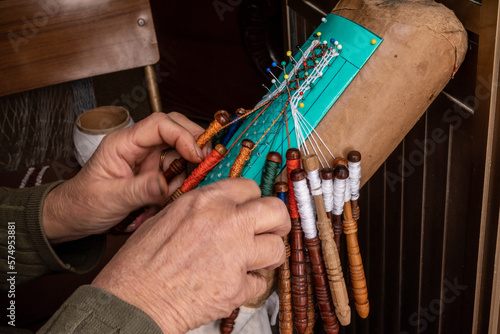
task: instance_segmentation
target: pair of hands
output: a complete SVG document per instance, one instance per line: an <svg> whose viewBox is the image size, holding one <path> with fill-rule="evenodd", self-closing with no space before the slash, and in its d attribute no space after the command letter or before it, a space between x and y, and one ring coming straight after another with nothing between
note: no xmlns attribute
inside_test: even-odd
<svg viewBox="0 0 500 334"><path fill-rule="evenodd" d="M234 179L217 182L204 188L191 191L147 221L137 230L91 284L108 291L146 312L167 333L181 333L230 314L233 309L263 293L266 288L265 278L249 271L263 268L274 269L284 261L285 251L281 237L287 234L290 228L289 216L283 202L274 198L260 198L260 190L255 182L245 179ZM68 241L107 231L130 212L144 205L162 204L182 182L182 178L176 178L168 186L158 169L158 159L163 148L172 147L189 161L199 163L207 153L197 147L195 139L204 130L178 113L153 115L131 127L109 135L103 141L94 155L75 178L54 189L47 197L44 206L43 221L47 237L54 243ZM167 166L176 156L170 156L165 162Z"/></svg>

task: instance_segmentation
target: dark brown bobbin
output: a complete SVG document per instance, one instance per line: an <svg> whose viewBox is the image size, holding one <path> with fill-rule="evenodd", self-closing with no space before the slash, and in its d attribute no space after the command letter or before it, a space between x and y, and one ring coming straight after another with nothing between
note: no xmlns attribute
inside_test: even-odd
<svg viewBox="0 0 500 334"><path fill-rule="evenodd" d="M286 155L286 159L291 160L296 160L300 159L301 153L300 155L300 150L296 148L291 148L287 150Z"/></svg>
<svg viewBox="0 0 500 334"><path fill-rule="evenodd" d="M289 237L288 235L283 237L283 241L286 249L286 257L284 263L280 266L278 271L279 285L279 322L280 334L293 334L293 313L291 287L291 274L290 265L291 247L288 241ZM288 192L288 184L282 181L274 183L274 189L276 193L284 193Z"/></svg>
<svg viewBox="0 0 500 334"><path fill-rule="evenodd" d="M246 109L239 107L241 108L236 109L236 111L234 113L236 116L241 117L245 115L248 111Z"/></svg>
<svg viewBox="0 0 500 334"><path fill-rule="evenodd" d="M306 329L305 334L313 334L317 315L315 311L316 301L314 289L314 285L312 276L312 272L310 260L308 252L306 252L306 266L308 290L308 301L307 312L308 324Z"/></svg>
<svg viewBox="0 0 500 334"><path fill-rule="evenodd" d="M332 163L333 168L334 168L339 165L342 165L347 167L347 162L344 158L340 157L338 157L334 159Z"/></svg>
<svg viewBox="0 0 500 334"><path fill-rule="evenodd" d="M229 317L222 319L220 326L220 328L221 334L229 334L231 333L233 329L235 324L235 320L237 317L239 312L239 308L238 308L234 310L233 311Z"/></svg>
<svg viewBox="0 0 500 334"><path fill-rule="evenodd" d="M218 122L223 126L224 126L229 123L231 118L229 113L225 110L220 110L216 112L214 116L214 119Z"/></svg>
<svg viewBox="0 0 500 334"><path fill-rule="evenodd" d="M333 179L334 175L333 169L328 167L324 168L322 168L320 172L321 178L324 180L329 180Z"/></svg>
<svg viewBox="0 0 500 334"><path fill-rule="evenodd" d="M343 165L337 165L334 169L334 174L336 179L347 179L349 176L349 172L347 167Z"/></svg>
<svg viewBox="0 0 500 334"><path fill-rule="evenodd" d="M253 149L253 148L255 145L253 141L249 139L245 139L243 140L242 140L241 144L243 147L247 147L249 149Z"/></svg>
<svg viewBox="0 0 500 334"><path fill-rule="evenodd" d="M184 158L180 157L180 158L173 160L166 171L164 173L164 177L166 178L167 182L169 182L177 175L178 175L183 172L186 166L187 162Z"/></svg>
<svg viewBox="0 0 500 334"><path fill-rule="evenodd" d="M353 150L348 153L348 161L353 162L357 162L361 161L361 153L359 151Z"/></svg>
<svg viewBox="0 0 500 334"><path fill-rule="evenodd" d="M270 152L269 152L266 158L268 160L276 163L280 163L282 162L282 158L280 153L272 151Z"/></svg>
<svg viewBox="0 0 500 334"><path fill-rule="evenodd" d="M306 179L307 175L307 173L302 169L296 169L291 172L290 176L293 182L294 181L300 181Z"/></svg>
<svg viewBox="0 0 500 334"><path fill-rule="evenodd" d="M306 268L303 238L299 218L292 218L291 221L292 229L290 234L291 238L290 242L292 246L290 261L291 279L293 314L294 313L293 319L295 327L300 334L304 333L307 327L307 323L308 287L307 283Z"/></svg>
<svg viewBox="0 0 500 334"><path fill-rule="evenodd" d="M340 255L341 239L341 235L343 230L342 221L342 216L340 215L332 215L332 222L334 233L334 239L339 253ZM340 179L343 180L348 178L349 174L348 168L342 164L338 164L334 169L334 174L336 179Z"/></svg>
<svg viewBox="0 0 500 334"><path fill-rule="evenodd" d="M334 306L330 291L329 282L326 274L326 270L323 261L322 253L318 236L305 241L309 254L311 265L317 302L324 325L325 332L329 334L337 334L339 330L339 325L338 320L334 311Z"/></svg>
<svg viewBox="0 0 500 334"><path fill-rule="evenodd" d="M274 189L276 193L281 193L288 192L288 184L286 182L282 181L278 182L276 182L274 186Z"/></svg>

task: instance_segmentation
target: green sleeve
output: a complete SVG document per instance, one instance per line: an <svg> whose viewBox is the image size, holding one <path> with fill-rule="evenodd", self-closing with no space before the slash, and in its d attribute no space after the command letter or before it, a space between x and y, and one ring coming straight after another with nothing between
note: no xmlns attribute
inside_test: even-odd
<svg viewBox="0 0 500 334"><path fill-rule="evenodd" d="M89 285L85 285L77 289L73 294L37 333L40 334L70 334L74 333L85 334L92 334L96 333L105 334L162 334L163 332L155 322L144 312L138 308L129 304L110 293L104 290Z"/></svg>
<svg viewBox="0 0 500 334"><path fill-rule="evenodd" d="M105 235L97 235L70 242L65 243L52 247L45 236L41 222L44 197L55 187L62 182L56 183L29 188L18 189L0 188L0 291L8 291L7 279L14 273L16 285L20 285L52 272L62 272L85 273L89 271L97 265L105 249ZM14 259L13 266L8 262Z"/></svg>

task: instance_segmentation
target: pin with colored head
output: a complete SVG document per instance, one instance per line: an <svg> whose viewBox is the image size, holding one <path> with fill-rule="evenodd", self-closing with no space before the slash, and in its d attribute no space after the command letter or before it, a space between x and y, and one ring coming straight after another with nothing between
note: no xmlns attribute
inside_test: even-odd
<svg viewBox="0 0 500 334"><path fill-rule="evenodd" d="M301 49L299 45L296 45L296 48L301 52L302 56L303 57L304 57L304 53L302 49Z"/></svg>
<svg viewBox="0 0 500 334"><path fill-rule="evenodd" d="M286 55L287 55L294 66L297 64L297 63L292 55L292 53L289 49L289 51L287 51Z"/></svg>
<svg viewBox="0 0 500 334"><path fill-rule="evenodd" d="M267 68L267 72L271 74L274 79L271 81L274 85L277 82L279 82L278 78L272 73L271 68Z"/></svg>

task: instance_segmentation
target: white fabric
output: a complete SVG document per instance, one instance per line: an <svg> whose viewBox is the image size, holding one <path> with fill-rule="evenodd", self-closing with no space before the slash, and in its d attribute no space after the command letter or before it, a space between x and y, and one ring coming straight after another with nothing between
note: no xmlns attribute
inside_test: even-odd
<svg viewBox="0 0 500 334"><path fill-rule="evenodd" d="M275 291L265 302L260 308L249 308L242 306L236 319L234 328L231 334L272 334L271 325L275 325L279 310L279 299L278 295ZM220 334L220 319L193 330L188 331L189 334Z"/></svg>

